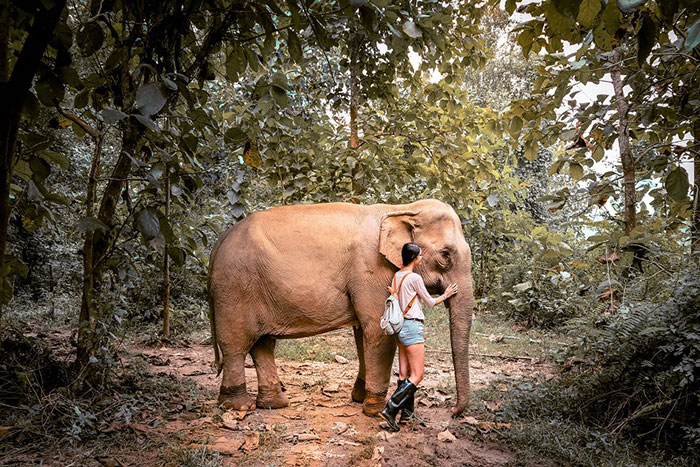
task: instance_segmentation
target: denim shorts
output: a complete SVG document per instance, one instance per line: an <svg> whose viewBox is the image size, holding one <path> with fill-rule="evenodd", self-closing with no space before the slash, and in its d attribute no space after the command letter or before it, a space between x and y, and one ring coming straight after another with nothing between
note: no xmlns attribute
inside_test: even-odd
<svg viewBox="0 0 700 467"><path fill-rule="evenodd" d="M409 346L415 344L424 343L423 332L423 322L409 319L405 319L402 327L398 334L398 339L401 344L405 346Z"/></svg>

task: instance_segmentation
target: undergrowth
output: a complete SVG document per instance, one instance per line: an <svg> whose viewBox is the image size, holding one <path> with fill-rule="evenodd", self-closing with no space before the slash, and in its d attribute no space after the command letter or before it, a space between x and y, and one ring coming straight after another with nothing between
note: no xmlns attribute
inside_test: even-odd
<svg viewBox="0 0 700 467"><path fill-rule="evenodd" d="M616 314L604 316L594 313L569 322L571 334L579 336L561 355L563 364L559 377L542 384L527 381L511 382L507 403L499 415L504 420L514 422L514 428L508 436L522 446L552 455L568 463L580 465L618 465L622 464L653 465L670 462L680 465L693 465L700 462L700 282L695 271L687 271L660 281L659 288L666 291L652 300L629 293L630 299L623 303Z"/></svg>

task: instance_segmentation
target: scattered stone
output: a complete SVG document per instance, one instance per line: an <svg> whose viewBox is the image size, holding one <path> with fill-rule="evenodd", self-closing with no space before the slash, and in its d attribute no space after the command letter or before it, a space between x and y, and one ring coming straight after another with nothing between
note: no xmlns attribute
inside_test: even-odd
<svg viewBox="0 0 700 467"><path fill-rule="evenodd" d="M388 441L397 436L397 433L392 433L385 431L380 431L375 435L378 441Z"/></svg>
<svg viewBox="0 0 700 467"><path fill-rule="evenodd" d="M384 451L384 447L375 447L373 453L371 460L373 461L377 461L381 459Z"/></svg>
<svg viewBox="0 0 700 467"><path fill-rule="evenodd" d="M339 435L347 431L349 427L350 426L346 423L342 422L334 422L332 430L335 433Z"/></svg>
<svg viewBox="0 0 700 467"><path fill-rule="evenodd" d="M450 432L446 429L445 431L439 433L437 437L439 441L444 442L452 442L456 441L456 437Z"/></svg>
<svg viewBox="0 0 700 467"><path fill-rule="evenodd" d="M245 441L243 447L243 451L251 451L255 449L259 446L260 437L259 433L255 432L248 432L244 434Z"/></svg>
<svg viewBox="0 0 700 467"><path fill-rule="evenodd" d="M340 389L339 384L333 383L332 383L325 386L324 387L322 392L333 393L339 392Z"/></svg>
<svg viewBox="0 0 700 467"><path fill-rule="evenodd" d="M217 452L223 455L235 455L244 444L243 440L236 439L232 439L225 437L220 437L215 440L213 445L207 446L212 450Z"/></svg>
<svg viewBox="0 0 700 467"><path fill-rule="evenodd" d="M346 358L340 355L336 355L335 358L336 361L341 364L345 364L349 363L349 360Z"/></svg>
<svg viewBox="0 0 700 467"><path fill-rule="evenodd" d="M470 363L470 367L478 369L483 368L483 364L480 361L476 360L471 362Z"/></svg>

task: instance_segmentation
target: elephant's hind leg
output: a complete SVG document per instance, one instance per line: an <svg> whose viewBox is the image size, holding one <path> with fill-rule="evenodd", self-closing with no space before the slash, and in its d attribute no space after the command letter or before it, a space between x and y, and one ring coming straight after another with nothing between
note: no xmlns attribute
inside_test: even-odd
<svg viewBox="0 0 700 467"><path fill-rule="evenodd" d="M222 346L222 351L224 355L223 362L223 378L218 399L218 403L227 409L242 410L251 410L255 408L255 403L251 396L247 393L244 367L247 351L239 350L235 352L231 352L228 348Z"/></svg>
<svg viewBox="0 0 700 467"><path fill-rule="evenodd" d="M365 361L364 357L363 332L361 327L358 325L353 327L353 331L356 345L359 364L359 371L352 390L351 397L354 402L363 402L366 396L365 379Z"/></svg>
<svg viewBox="0 0 700 467"><path fill-rule="evenodd" d="M258 379L258 392L256 402L257 406L261 408L279 408L288 406L289 403L287 397L281 392L281 386L274 359L274 350L276 341L273 337L265 336L259 339L252 348L250 352L254 362Z"/></svg>

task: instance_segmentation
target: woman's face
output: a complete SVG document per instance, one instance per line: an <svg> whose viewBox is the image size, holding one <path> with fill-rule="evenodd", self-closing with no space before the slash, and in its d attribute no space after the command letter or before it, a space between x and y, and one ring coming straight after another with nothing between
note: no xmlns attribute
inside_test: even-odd
<svg viewBox="0 0 700 467"><path fill-rule="evenodd" d="M415 261L415 266L419 266L421 264L423 255L421 250L418 255L414 261Z"/></svg>

